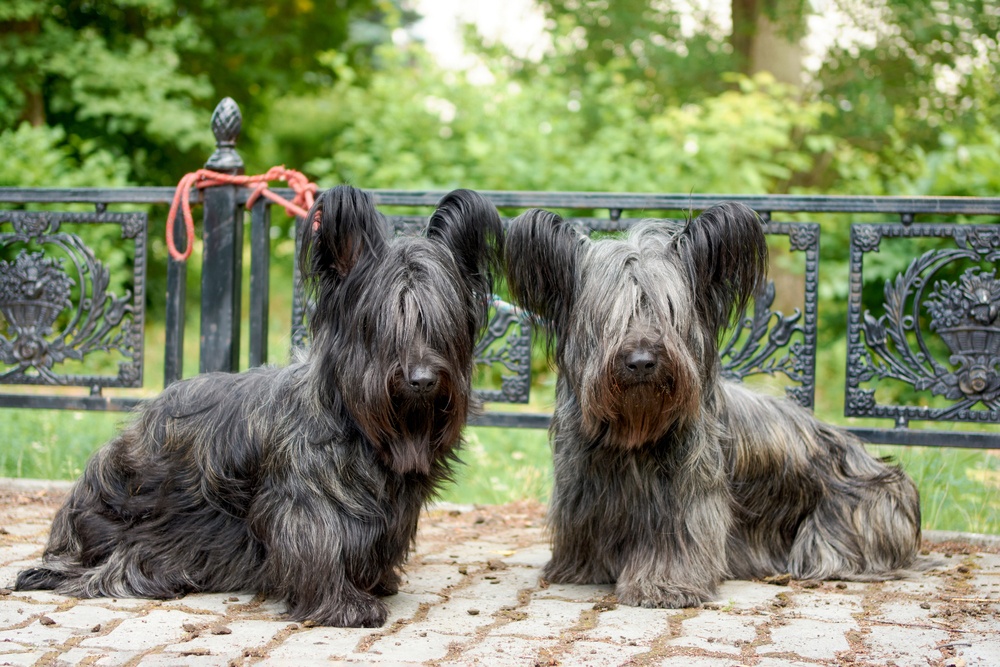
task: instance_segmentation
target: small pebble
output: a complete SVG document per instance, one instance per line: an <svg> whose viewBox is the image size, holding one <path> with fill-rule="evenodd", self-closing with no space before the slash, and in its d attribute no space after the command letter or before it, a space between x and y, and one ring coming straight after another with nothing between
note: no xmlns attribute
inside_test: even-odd
<svg viewBox="0 0 1000 667"><path fill-rule="evenodd" d="M55 625L56 621L47 616L43 616L39 619L40 625L48 626Z"/></svg>
<svg viewBox="0 0 1000 667"><path fill-rule="evenodd" d="M219 626L212 629L211 633L214 635L227 635L232 634L232 630L225 626Z"/></svg>
<svg viewBox="0 0 1000 667"><path fill-rule="evenodd" d="M186 623L182 625L182 629L187 632L196 632L198 628L197 628L196 624Z"/></svg>
<svg viewBox="0 0 1000 667"><path fill-rule="evenodd" d="M480 610L473 608L469 609L467 613L472 616L474 616L479 615L480 611Z"/></svg>
<svg viewBox="0 0 1000 667"><path fill-rule="evenodd" d="M89 630L93 633L96 633L101 631L102 627L103 626L99 623L94 626Z"/></svg>
<svg viewBox="0 0 1000 667"><path fill-rule="evenodd" d="M926 602L924 602L920 604L920 608L925 609L930 609L931 607L930 603Z"/></svg>

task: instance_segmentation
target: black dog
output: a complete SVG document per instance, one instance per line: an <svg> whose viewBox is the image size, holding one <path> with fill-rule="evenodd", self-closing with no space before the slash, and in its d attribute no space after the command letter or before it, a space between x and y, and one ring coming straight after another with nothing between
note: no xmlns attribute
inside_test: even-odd
<svg viewBox="0 0 1000 667"><path fill-rule="evenodd" d="M796 404L756 394L720 376L718 335L751 298L766 276L767 250L762 227L753 211L740 205L722 203L687 224L653 220L637 225L624 240L590 241L551 213L533 209L511 222L506 241L507 276L513 297L540 317L555 340L555 357L559 372L555 413L551 430L556 475L549 515L554 550L543 576L554 583L617 583L618 598L624 604L654 607L693 606L710 599L725 577L750 578L790 572L795 578L886 578L913 561L921 537L918 491L902 471L870 456L857 439L816 419Z"/></svg>
<svg viewBox="0 0 1000 667"><path fill-rule="evenodd" d="M174 384L143 408L134 424L96 453L55 518L42 566L19 573L18 590L51 589L69 595L169 598L197 591L260 591L286 600L290 618L337 626L380 626L387 617L387 606L376 597L397 592L400 568L414 539L420 508L450 474L467 416L474 405L471 383L476 339L485 321L503 233L497 210L479 194L461 189L446 195L431 218L425 238L394 239L368 193L344 185L321 194L311 212L300 261L314 298L310 350L287 368L260 368L240 374L211 374Z"/></svg>

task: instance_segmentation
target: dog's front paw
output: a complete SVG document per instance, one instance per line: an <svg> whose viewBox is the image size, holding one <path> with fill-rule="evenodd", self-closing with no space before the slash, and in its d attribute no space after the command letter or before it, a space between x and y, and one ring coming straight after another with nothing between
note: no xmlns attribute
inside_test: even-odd
<svg viewBox="0 0 1000 667"><path fill-rule="evenodd" d="M308 620L318 625L338 627L361 627L368 628L381 627L385 622L388 616L388 607L379 599L371 595L365 595L341 600L308 613L305 618L297 620Z"/></svg>
<svg viewBox="0 0 1000 667"><path fill-rule="evenodd" d="M628 606L651 608L675 608L696 607L712 598L710 592L682 586L666 582L662 583L648 582L620 582L616 588L616 595L619 603Z"/></svg>
<svg viewBox="0 0 1000 667"><path fill-rule="evenodd" d="M345 602L329 610L322 610L310 615L309 619L319 625L331 625L338 628L379 628L385 625L385 619L389 617L389 608L378 598L372 596L372 600Z"/></svg>
<svg viewBox="0 0 1000 667"><path fill-rule="evenodd" d="M398 593L401 579L399 574L395 570L391 570L384 574L382 578L371 590L372 594L382 597L395 595Z"/></svg>

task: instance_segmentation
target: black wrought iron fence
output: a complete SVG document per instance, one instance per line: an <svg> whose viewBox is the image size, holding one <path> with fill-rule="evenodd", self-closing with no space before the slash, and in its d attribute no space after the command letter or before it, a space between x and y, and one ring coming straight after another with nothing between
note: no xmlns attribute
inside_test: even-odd
<svg viewBox="0 0 1000 667"><path fill-rule="evenodd" d="M871 442L1000 449L1000 224L1000 198L694 195L484 191L485 196L509 215L531 207L557 209L592 233L615 233L644 218L696 213L722 200L741 201L764 218L773 256L787 264L774 273L796 283L770 281L722 347L725 372L731 378L776 377L790 399L813 408L819 325L831 321L819 311L821 218L834 221L825 230L850 228L846 302L846 348L845 416L888 420L887 425L850 428ZM0 188L0 384L22 387L0 394L0 407L127 410L142 399L104 390L142 387L147 219L138 206L170 203L174 188ZM250 236L248 367L266 363L270 288L271 203L260 198L247 210L248 188L224 185L193 193L192 200L203 206L199 371L240 371L242 272L245 226ZM478 347L478 362L493 369L492 385L478 388L491 407L474 422L481 425L538 428L548 426L549 414L501 407L529 403L531 396L531 331L525 315L498 297L488 331ZM185 264L167 259L164 385L181 378L184 354ZM407 209L407 215L390 216L399 233L416 233L444 191L374 190L379 206ZM226 99L217 107L212 128L219 146L205 167L230 174L244 169L235 147L240 128L239 109ZM123 247L130 248L129 275L112 282L107 265L75 229L90 225L119 225ZM291 337L293 345L304 344L308 306L296 278ZM88 204L93 213L60 211L67 204ZM94 359L104 373L81 371ZM950 426L960 421L973 425L956 431ZM929 422L934 428L913 428L917 422Z"/></svg>

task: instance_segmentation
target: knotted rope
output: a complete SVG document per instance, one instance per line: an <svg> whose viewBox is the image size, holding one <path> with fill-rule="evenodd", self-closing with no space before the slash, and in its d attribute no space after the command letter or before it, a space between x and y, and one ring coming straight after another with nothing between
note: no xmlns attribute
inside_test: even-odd
<svg viewBox="0 0 1000 667"><path fill-rule="evenodd" d="M317 186L308 180L306 176L300 172L280 166L275 166L262 175L235 175L222 173L206 169L200 169L184 176L179 182L172 201L166 228L166 239L168 250L172 259L179 262L185 261L192 252L194 236L194 225L190 202L190 193L192 188L202 189L224 185L240 185L254 188L244 204L248 209L262 196L283 207L290 216L305 218L313 204ZM183 253L176 249L174 234L174 222L179 206L182 212L185 226L186 248ZM289 201L269 189L268 181L285 181L295 193L295 197Z"/></svg>

